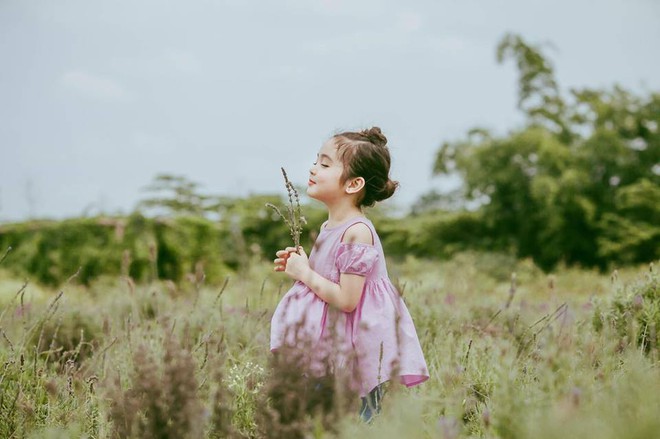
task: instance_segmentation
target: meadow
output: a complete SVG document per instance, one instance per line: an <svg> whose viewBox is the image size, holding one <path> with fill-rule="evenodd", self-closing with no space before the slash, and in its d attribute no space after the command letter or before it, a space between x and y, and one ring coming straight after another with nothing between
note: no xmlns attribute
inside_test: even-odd
<svg viewBox="0 0 660 439"><path fill-rule="evenodd" d="M207 284L203 272L191 273L181 282L159 281L137 283L127 276L104 276L85 286L75 276L56 288L44 287L0 271L0 438L184 438L294 437L431 438L653 438L660 432L660 365L658 361L660 306L657 267L650 263L607 272L563 267L546 274L531 262L494 254L465 252L443 262L412 258L389 262L390 277L395 280L414 319L430 371L431 380L411 390L392 383L387 390L382 414L368 425L357 418L358 401L335 392L325 401L310 403L306 386L286 364L275 361L268 349L271 314L291 282L256 258L218 284Z"/></svg>
<svg viewBox="0 0 660 439"><path fill-rule="evenodd" d="M477 126L458 139L444 140L433 161L433 176L458 176L463 181L458 191L424 193L404 217L394 217L387 208L370 212L389 258L388 268L413 317L431 375L428 381L410 390L392 382L385 393L383 412L369 425L358 420L359 397L346 390L341 370L324 380L304 379L296 352L275 356L269 352L270 317L291 282L266 262L288 237L278 216L265 206L282 204L283 196L263 194L241 197L200 193L198 184L181 175L157 174L146 196L128 216L85 215L60 221L32 219L21 223L0 224L0 438L500 438L569 438L634 439L660 438L660 293L657 264L660 257L660 130L660 93L648 90L638 94L619 85L563 89L557 83L552 62L544 56L546 45L528 44L520 35L506 34L495 50L498 63L513 62L518 70L517 105L525 121L502 135ZM326 209L304 204L306 229L316 231L327 217ZM300 238L307 249L314 240L312 233L301 235L303 221L291 227L293 241ZM285 176L290 209L294 189Z"/></svg>

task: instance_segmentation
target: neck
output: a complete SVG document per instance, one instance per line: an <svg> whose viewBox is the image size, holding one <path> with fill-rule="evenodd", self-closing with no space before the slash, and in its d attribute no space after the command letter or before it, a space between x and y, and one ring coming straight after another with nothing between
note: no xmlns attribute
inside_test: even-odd
<svg viewBox="0 0 660 439"><path fill-rule="evenodd" d="M352 218L364 215L361 209L353 204L351 199L351 202L347 203L340 203L329 205L327 205L328 209L328 223L333 226L340 224Z"/></svg>

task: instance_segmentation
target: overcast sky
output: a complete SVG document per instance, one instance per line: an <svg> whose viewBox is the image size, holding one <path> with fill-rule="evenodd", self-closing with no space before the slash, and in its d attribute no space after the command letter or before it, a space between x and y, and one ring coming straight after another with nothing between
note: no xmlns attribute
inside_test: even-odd
<svg viewBox="0 0 660 439"><path fill-rule="evenodd" d="M63 218L83 214L130 212L156 173L179 174L201 184L201 191L211 194L285 193L279 168L284 165L295 184L305 185L309 168L321 143L337 131L379 125L388 138L393 157L392 177L401 181L401 189L388 204L405 207L429 190L447 184L430 174L435 153L442 142L460 139L470 127L483 126L503 134L523 122L516 108L516 73L513 64L498 65L495 60L495 45L506 32L517 32L532 44L551 42L555 47L546 52L554 63L560 87L609 87L616 83L639 93L660 89L660 1L650 0L443 0L308 0L64 1L0 0L0 222L35 217Z"/></svg>

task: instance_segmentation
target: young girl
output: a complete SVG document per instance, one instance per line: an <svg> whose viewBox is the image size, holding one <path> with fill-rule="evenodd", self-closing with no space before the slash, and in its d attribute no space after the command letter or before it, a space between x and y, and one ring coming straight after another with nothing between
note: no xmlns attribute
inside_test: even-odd
<svg viewBox="0 0 660 439"><path fill-rule="evenodd" d="M366 421L379 412L383 383L396 378L408 387L422 383L430 377L411 316L400 295L389 279L381 243L372 223L365 217L362 208L392 196L399 183L389 179L390 155L386 144L387 140L378 127L358 132L346 132L332 136L320 149L310 171L307 194L326 205L329 219L322 225L309 258L302 248L289 247L276 253L275 271L284 272L296 281L276 308L271 324L271 351L275 352L285 345L295 345L296 341L291 339L291 328L296 327L296 336L305 335L311 337L317 349L324 350L321 341L330 331L355 353L351 364L335 364L335 368L351 367L358 380L357 386L362 399L361 418Z"/></svg>

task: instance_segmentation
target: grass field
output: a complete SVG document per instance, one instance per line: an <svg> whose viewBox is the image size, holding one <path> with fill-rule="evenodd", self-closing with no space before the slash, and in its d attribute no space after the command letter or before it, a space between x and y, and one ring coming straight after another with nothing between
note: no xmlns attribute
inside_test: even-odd
<svg viewBox="0 0 660 439"><path fill-rule="evenodd" d="M606 274L566 267L545 275L529 261L517 261L496 255L460 254L444 262L411 259L389 265L391 277L399 287L415 321L431 375L430 381L412 389L390 386L384 400L384 412L369 426L357 420L357 401L335 398L325 412L300 410L287 422L272 396L280 389L290 393L287 404L304 397L296 394L296 379L273 360L268 348L271 312L290 284L284 276L270 272L270 265L256 262L221 285L206 285L199 274L178 285L166 281L136 285L128 278L103 278L87 288L77 284L75 277L54 291L0 275L0 437L24 438L201 437L522 438L653 438L660 432L660 373L657 336L660 308L657 268L649 265L627 268Z"/></svg>

